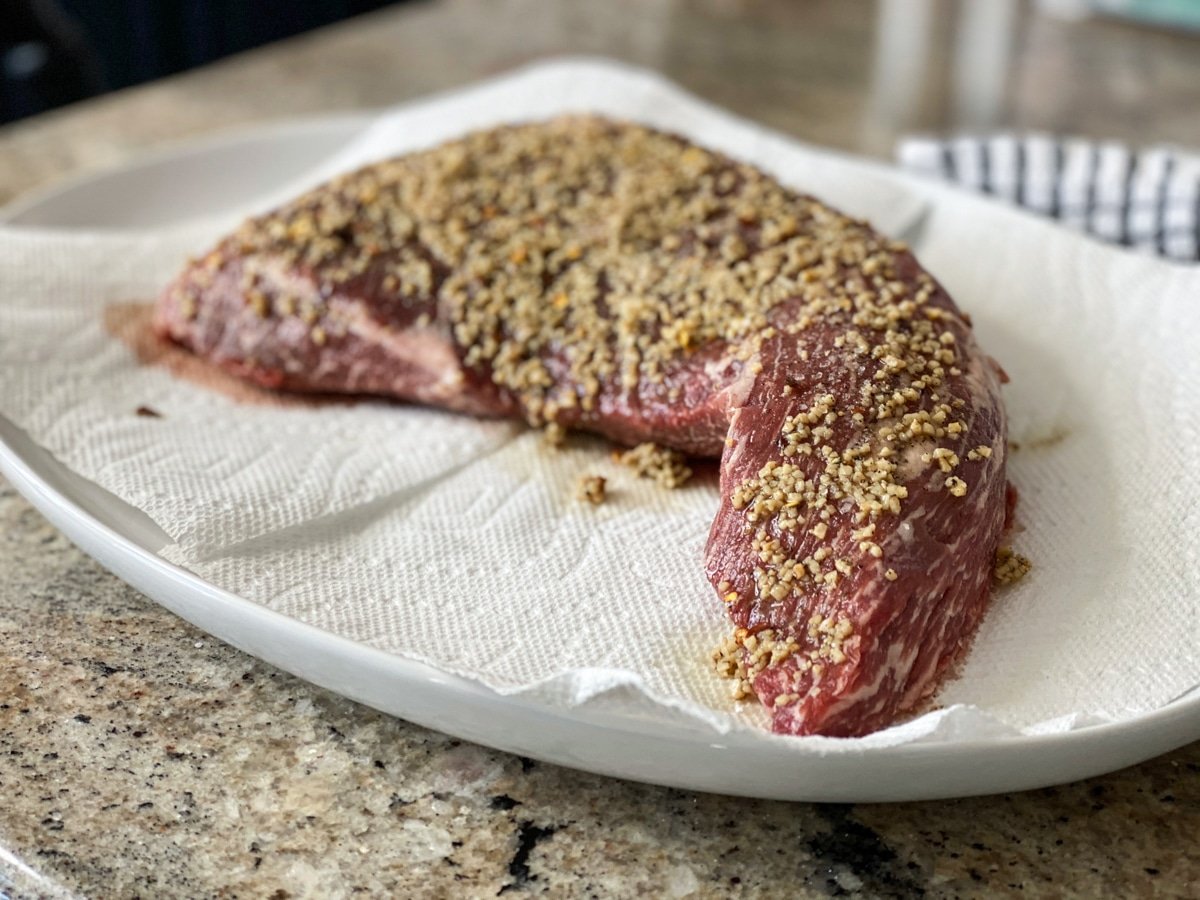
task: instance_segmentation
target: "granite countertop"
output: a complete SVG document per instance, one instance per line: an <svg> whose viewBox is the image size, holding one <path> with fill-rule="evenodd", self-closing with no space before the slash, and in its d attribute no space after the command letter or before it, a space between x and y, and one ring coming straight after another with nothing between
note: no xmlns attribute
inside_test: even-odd
<svg viewBox="0 0 1200 900"><path fill-rule="evenodd" d="M478 747L374 712L280 672L201 633L155 605L81 554L7 485L0 485L0 897L161 897L490 896L525 893L558 896L975 896L986 893L1033 895L1200 896L1200 743L1104 778L1034 792L967 800L887 805L786 804L689 793L593 776ZM386 105L551 54L594 51L652 66L717 102L807 139L862 152L884 153L897 131L919 127L1039 127L1131 139L1200 143L1200 46L1195 39L1104 22L1073 27L1021 13L1012 66L995 103L964 105L945 76L967 8L948 6L932 26L923 80L907 91L881 76L870 3L678 2L555 5L503 0L408 5L173 78L0 129L0 201L69 172L118 161L150 145L261 119Z"/></svg>

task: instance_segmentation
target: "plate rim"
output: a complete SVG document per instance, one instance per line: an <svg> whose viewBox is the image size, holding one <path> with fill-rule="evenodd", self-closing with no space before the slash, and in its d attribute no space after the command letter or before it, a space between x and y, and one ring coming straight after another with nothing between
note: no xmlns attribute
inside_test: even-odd
<svg viewBox="0 0 1200 900"><path fill-rule="evenodd" d="M83 167L69 174L21 191L0 207L0 228L22 228L71 232L94 231L116 234L144 231L146 226L99 226L24 224L18 220L45 205L99 181L128 174L147 167L164 165L231 149L238 145L263 141L292 139L299 133L344 129L352 136L354 128L367 128L379 115L381 110L365 108L358 110L280 118L263 123L243 122L226 125L188 137L172 138L134 152L121 161Z"/></svg>

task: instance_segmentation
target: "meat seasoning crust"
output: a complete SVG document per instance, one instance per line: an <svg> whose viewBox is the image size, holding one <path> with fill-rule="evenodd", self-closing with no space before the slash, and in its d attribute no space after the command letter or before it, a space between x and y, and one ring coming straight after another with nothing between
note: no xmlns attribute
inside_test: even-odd
<svg viewBox="0 0 1200 900"><path fill-rule="evenodd" d="M380 394L482 415L520 416L532 424L594 431L629 446L651 443L694 456L721 456L721 501L706 550L705 567L737 630L716 656L718 670L770 708L776 732L860 736L921 705L965 651L986 608L997 549L1006 520L1006 422L998 391L1002 373L977 347L965 317L904 246L743 164L649 128L592 117L569 118L491 130L343 176L244 226L190 266L163 292L155 317L158 332L258 384L289 390Z"/></svg>

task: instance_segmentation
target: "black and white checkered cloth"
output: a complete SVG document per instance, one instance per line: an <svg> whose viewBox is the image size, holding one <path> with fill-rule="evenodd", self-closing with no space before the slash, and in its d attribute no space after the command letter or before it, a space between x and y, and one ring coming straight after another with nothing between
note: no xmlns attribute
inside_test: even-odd
<svg viewBox="0 0 1200 900"><path fill-rule="evenodd" d="M1119 143L1054 138L1043 135L1002 135L984 138L966 137L948 140L914 138L902 140L897 148L898 161L908 170L942 178L995 195L1109 241L1180 261L1200 263L1200 156L1161 146L1134 152Z"/></svg>

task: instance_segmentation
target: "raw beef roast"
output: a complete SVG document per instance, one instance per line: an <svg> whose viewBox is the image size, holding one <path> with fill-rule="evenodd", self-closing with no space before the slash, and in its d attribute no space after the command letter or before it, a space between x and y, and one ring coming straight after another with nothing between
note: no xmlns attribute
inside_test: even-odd
<svg viewBox="0 0 1200 900"><path fill-rule="evenodd" d="M476 415L507 416L596 432L622 443L654 442L696 456L721 456L721 502L706 550L706 569L737 630L716 657L719 670L769 707L778 733L860 735L886 725L924 701L966 649L987 606L993 561L1006 519L1006 421L999 394L1000 370L976 345L968 321L904 247L746 165L651 129L591 116L483 131L444 146L374 165L331 182L244 226L190 266L162 293L155 319L159 333L257 384L285 390L385 395Z"/></svg>

